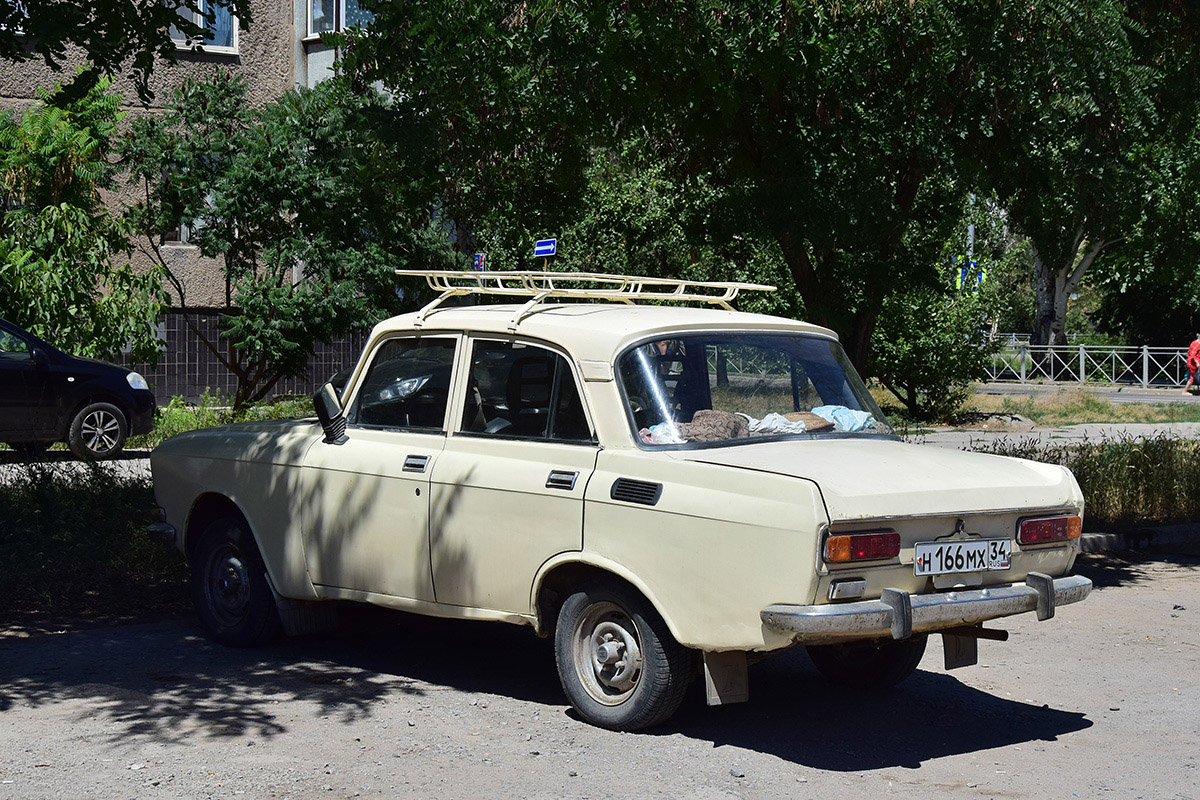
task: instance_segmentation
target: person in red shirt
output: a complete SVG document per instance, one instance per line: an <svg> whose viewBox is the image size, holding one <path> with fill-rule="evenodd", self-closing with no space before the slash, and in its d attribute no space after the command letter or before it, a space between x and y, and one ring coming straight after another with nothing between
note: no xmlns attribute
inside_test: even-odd
<svg viewBox="0 0 1200 800"><path fill-rule="evenodd" d="M1191 343L1188 349L1187 362L1188 378L1183 391L1183 395L1188 395L1195 379L1198 370L1200 370L1200 333L1198 333L1195 340Z"/></svg>

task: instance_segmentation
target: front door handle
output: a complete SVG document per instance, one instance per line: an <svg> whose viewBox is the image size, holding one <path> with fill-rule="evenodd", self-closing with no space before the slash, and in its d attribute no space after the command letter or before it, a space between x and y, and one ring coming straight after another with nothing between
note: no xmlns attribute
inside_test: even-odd
<svg viewBox="0 0 1200 800"><path fill-rule="evenodd" d="M404 472L424 473L428 466L431 457L427 455L407 455L402 468Z"/></svg>

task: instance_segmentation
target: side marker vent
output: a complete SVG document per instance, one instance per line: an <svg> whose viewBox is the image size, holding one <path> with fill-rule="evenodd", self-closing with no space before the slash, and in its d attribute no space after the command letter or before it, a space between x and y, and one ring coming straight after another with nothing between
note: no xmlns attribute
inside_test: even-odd
<svg viewBox="0 0 1200 800"><path fill-rule="evenodd" d="M626 478L618 478L612 485L610 493L611 499L626 502L655 506L662 495L663 484L635 480Z"/></svg>

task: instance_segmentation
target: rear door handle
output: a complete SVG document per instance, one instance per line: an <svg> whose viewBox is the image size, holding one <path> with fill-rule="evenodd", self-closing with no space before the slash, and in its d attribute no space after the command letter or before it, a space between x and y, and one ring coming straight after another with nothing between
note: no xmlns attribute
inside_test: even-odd
<svg viewBox="0 0 1200 800"><path fill-rule="evenodd" d="M571 491L574 487L579 474L578 472L552 470L549 475L545 485L546 488L558 489L562 490Z"/></svg>

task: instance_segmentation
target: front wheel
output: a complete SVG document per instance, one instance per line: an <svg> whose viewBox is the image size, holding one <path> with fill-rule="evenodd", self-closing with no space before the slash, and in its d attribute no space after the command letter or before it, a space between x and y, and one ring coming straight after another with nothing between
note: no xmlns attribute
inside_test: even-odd
<svg viewBox="0 0 1200 800"><path fill-rule="evenodd" d="M607 583L592 584L571 595L562 606L555 631L556 662L563 689L574 708L587 722L609 729L627 731L643 729L665 721L678 709L691 676L692 652L675 642L663 621L646 600L630 589Z"/></svg>
<svg viewBox="0 0 1200 800"><path fill-rule="evenodd" d="M244 647L265 643L277 637L282 628L273 594L267 580L265 567L252 535L244 521L233 516L216 520L207 526L193 556L192 569L194 600L202 626L211 638L223 644Z"/></svg>
<svg viewBox="0 0 1200 800"><path fill-rule="evenodd" d="M69 429L68 444L71 451L78 457L85 460L99 460L117 455L123 447L128 434L128 424L122 411L110 403L91 403L78 412L72 421Z"/></svg>
<svg viewBox="0 0 1200 800"><path fill-rule="evenodd" d="M927 640L926 635L918 635L902 640L889 640L810 646L806 648L811 661L822 675L834 682L850 688L864 690L889 688L911 675L918 665L925 651Z"/></svg>

